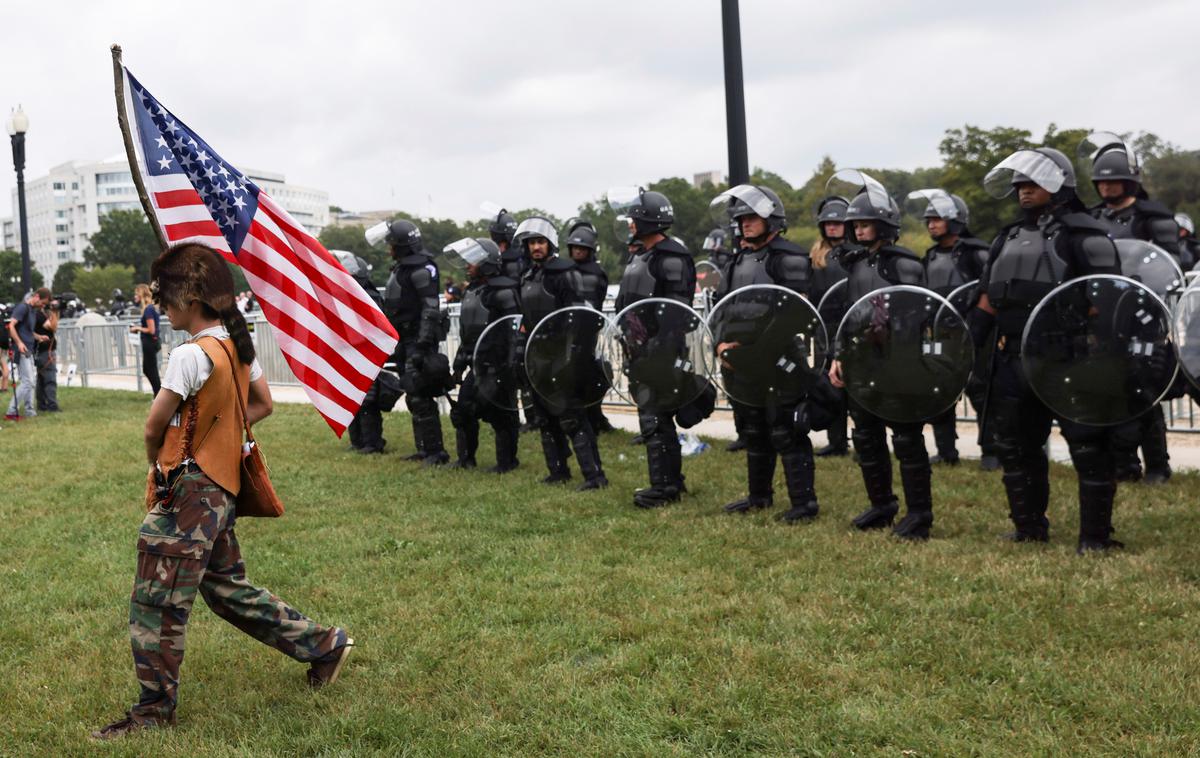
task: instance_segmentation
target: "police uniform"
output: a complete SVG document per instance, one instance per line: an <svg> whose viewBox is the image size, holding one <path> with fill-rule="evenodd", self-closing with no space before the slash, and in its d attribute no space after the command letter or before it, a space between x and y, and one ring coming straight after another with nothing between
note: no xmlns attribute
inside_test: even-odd
<svg viewBox="0 0 1200 758"><path fill-rule="evenodd" d="M393 267L385 290L384 311L400 337L392 361L403 373L402 378L407 394L407 405L412 417L412 426L418 452L413 459L428 459L432 463L448 462L448 455L445 451L438 408L436 399L421 392L426 359L436 354L443 332L439 298L440 289L438 268L431 256L422 251L408 253L399 258Z"/></svg>
<svg viewBox="0 0 1200 758"><path fill-rule="evenodd" d="M506 316L520 314L517 282L505 276L496 276L472 281L464 294L459 317L460 343L453 366L456 377L465 374L450 416L456 431L458 467L474 467L479 438L479 421L492 425L494 431L497 462L491 473L503 473L518 467L517 449L519 432L519 419L516 411L502 408L479 395L473 358L478 341L487 326Z"/></svg>
<svg viewBox="0 0 1200 758"><path fill-rule="evenodd" d="M791 508L780 518L790 522L815 518L819 508L815 492L813 447L806 431L797 430L794 418L799 401L768 407L755 407L731 401L740 423L739 431L746 444L748 497L725 506L728 512L743 512L772 505L773 481L777 458L781 461ZM808 251L777 234L760 248L742 247L729 264L716 293L717 302L743 287L768 284L782 286L807 298L812 287L813 270Z"/></svg>

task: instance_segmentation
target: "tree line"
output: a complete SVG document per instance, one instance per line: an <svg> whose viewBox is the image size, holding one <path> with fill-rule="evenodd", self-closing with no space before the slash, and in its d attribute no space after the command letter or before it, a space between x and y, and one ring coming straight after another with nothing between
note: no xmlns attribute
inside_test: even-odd
<svg viewBox="0 0 1200 758"><path fill-rule="evenodd" d="M1013 127L982 128L971 125L946 130L939 144L940 166L907 170L836 164L832 156L824 156L804 182L796 184L769 170L756 168L750 182L776 190L788 211L789 239L808 247L816 238L814 210L825 194L826 183L839 167L860 168L882 182L903 210L907 193L915 189L938 186L962 197L970 205L972 233L987 240L1016 214L1013 200L992 198L983 190L982 181L987 171L1013 150L1040 145L1057 148L1074 159L1077 146L1091 130L1082 128L1061 130L1053 123L1036 141L1031 131ZM86 302L108 298L115 286L125 290L148 279L149 264L159 252L156 239L142 211L114 211L104 216L85 253L83 264L71 262L59 267L52 284L55 291L75 290ZM1182 149L1146 132L1127 137L1138 151L1144 164L1145 185L1151 196L1177 211L1187 212L1200 222L1200 151ZM715 224L707 209L713 197L728 186L711 184L698 188L684 178L670 177L647 183L646 188L665 193L671 200L677 219L672 233L697 252ZM601 239L599 259L613 280L619 276L624 245L618 240L614 225L616 215L599 196L581 201L576 215L593 221ZM373 267L372 281L382 286L391 264L387 251L369 247L359 226L330 225L318 237L328 249L347 250L366 259ZM486 237L490 218L481 218L462 222L444 218L423 218L397 210L394 218L409 219L420 226L426 247L439 251L449 242L464 237ZM921 253L930 244L920 214L905 213L900 243ZM1089 165L1077 160L1079 193L1088 205L1098 201L1089 179ZM512 211L518 219L540 214L560 226L565 220L535 208ZM465 274L442 258L447 279L462 280ZM0 253L0 277L12 266L11 251ZM234 268L238 289L249 289L241 272ZM19 280L11 294L19 296Z"/></svg>

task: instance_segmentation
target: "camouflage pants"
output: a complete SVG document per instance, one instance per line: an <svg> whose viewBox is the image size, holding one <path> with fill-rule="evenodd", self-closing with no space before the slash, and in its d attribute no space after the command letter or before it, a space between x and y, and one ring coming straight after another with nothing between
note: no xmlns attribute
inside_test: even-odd
<svg viewBox="0 0 1200 758"><path fill-rule="evenodd" d="M139 702L132 708L132 717L139 721L169 722L174 718L180 666L183 659L188 618L198 590L213 612L249 635L299 661L310 662L326 657L346 644L346 634L341 629L319 626L271 593L248 583L234 528L234 499L194 466L178 477L166 501L157 503L142 522L137 545L137 571L131 599L130 626L133 657L141 691Z"/></svg>

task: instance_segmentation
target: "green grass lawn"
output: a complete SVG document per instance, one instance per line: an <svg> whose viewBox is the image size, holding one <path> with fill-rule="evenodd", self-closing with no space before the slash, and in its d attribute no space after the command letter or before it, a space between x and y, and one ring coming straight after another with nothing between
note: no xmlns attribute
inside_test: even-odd
<svg viewBox="0 0 1200 758"><path fill-rule="evenodd" d="M1117 534L1130 548L1112 556L1076 558L1074 476L1068 468L1053 467L1052 545L1010 545L997 538L1008 527L1000 479L969 466L935 470L935 539L917 546L847 527L864 502L858 469L847 459L817 463L822 516L810 526L781 527L770 512L743 517L723 515L720 505L744 493L744 457L714 449L684 462L691 494L674 507L648 512L631 507L630 492L645 481L644 452L621 433L601 438L611 489L584 495L537 482L545 474L536 437L522 435L522 468L507 476L425 469L399 459L413 448L407 415L387 418L388 456L352 455L311 408L281 405L259 431L288 513L278 521L245 520L238 528L250 576L323 623L345 626L360 643L339 683L317 694L305 688L303 666L246 637L197 604L182 673L179 727L96 748L87 732L121 715L136 693L126 631L142 483L141 427L148 401L131 393L64 389L60 397L66 412L0 429L0 755L698 755L1200 755L1200 507L1196 474L1177 475L1166 488L1123 487L1118 495ZM491 465L492 450L486 426L480 464Z"/></svg>

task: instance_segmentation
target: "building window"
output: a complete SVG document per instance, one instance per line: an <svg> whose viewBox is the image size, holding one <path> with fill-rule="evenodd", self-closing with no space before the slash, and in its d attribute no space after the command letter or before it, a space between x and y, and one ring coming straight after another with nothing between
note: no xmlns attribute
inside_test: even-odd
<svg viewBox="0 0 1200 758"><path fill-rule="evenodd" d="M70 260L70 251L66 251L60 250L58 253L58 260Z"/></svg>
<svg viewBox="0 0 1200 758"><path fill-rule="evenodd" d="M68 232L70 227L66 224L55 224L55 232Z"/></svg>
<svg viewBox="0 0 1200 758"><path fill-rule="evenodd" d="M52 187L54 191L65 191L65 182L54 182Z"/></svg>

